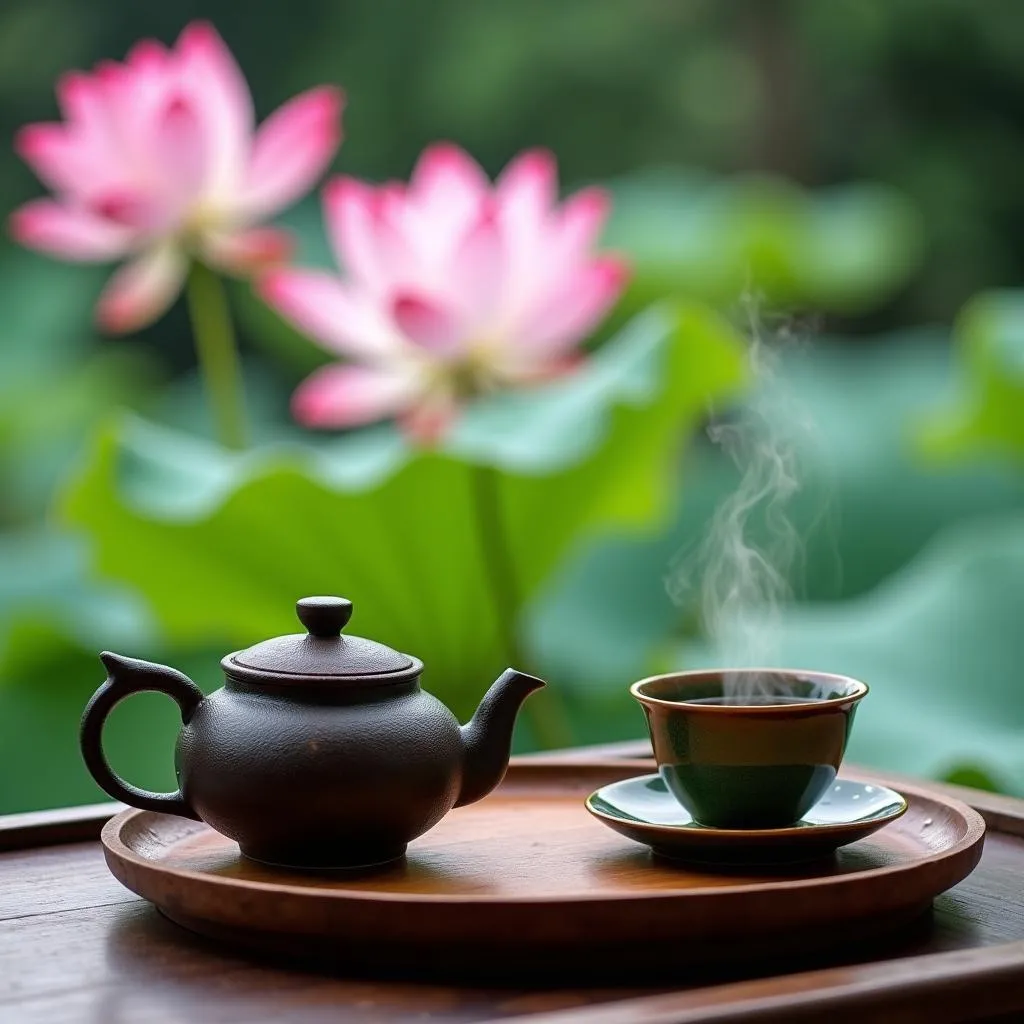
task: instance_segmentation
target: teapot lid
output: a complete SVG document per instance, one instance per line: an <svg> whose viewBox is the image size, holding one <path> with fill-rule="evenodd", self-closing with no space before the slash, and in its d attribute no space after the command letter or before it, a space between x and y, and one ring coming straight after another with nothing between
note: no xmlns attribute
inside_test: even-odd
<svg viewBox="0 0 1024 1024"><path fill-rule="evenodd" d="M281 682L280 677L331 677L340 682L393 683L402 678L418 675L423 668L420 662L385 645L360 637L341 634L352 614L353 604L344 598L329 596L317 596L300 599L296 606L297 616L308 632L282 636L264 641L227 657L223 664L227 671L250 678L266 674Z"/></svg>

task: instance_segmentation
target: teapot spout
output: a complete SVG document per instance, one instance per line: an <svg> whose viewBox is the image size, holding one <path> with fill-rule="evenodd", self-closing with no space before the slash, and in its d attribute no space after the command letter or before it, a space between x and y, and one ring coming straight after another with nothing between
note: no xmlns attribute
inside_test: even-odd
<svg viewBox="0 0 1024 1024"><path fill-rule="evenodd" d="M461 788L455 806L460 806L477 801L493 790L501 781L505 774L510 756L513 730L516 717L523 702L529 694L545 686L544 680L509 668L495 681L485 695L470 722L461 728L464 752Z"/></svg>

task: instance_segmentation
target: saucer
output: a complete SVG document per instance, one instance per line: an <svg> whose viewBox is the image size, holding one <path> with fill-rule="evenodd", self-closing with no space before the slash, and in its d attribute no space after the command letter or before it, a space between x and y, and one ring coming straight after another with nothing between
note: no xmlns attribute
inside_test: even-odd
<svg viewBox="0 0 1024 1024"><path fill-rule="evenodd" d="M652 774L614 782L599 789L588 797L585 805L593 816L622 835L651 847L657 855L680 860L736 864L797 862L827 856L839 848L863 838L900 817L907 810L907 801L897 792L881 785L839 778L800 822L782 828L739 830L713 828L701 825L672 797L660 775Z"/></svg>

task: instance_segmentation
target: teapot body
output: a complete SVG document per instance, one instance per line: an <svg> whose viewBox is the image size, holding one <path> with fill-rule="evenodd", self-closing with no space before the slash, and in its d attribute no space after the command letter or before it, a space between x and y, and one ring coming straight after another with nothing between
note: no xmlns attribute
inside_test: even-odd
<svg viewBox="0 0 1024 1024"><path fill-rule="evenodd" d="M414 681L368 691L334 692L290 683L279 688L255 685L228 678L224 687L202 700L179 734L175 757L181 796L198 817L222 834L237 841L243 854L265 863L295 867L350 867L382 863L403 856L407 843L435 825L455 804L461 783L463 746L457 721L449 710Z"/></svg>
<svg viewBox="0 0 1024 1024"><path fill-rule="evenodd" d="M538 678L508 668L489 688L469 723L462 728L446 706L420 687L422 662L376 642L341 634L352 612L351 602L338 597L312 597L299 600L296 613L308 632L274 638L224 657L225 686L206 697L190 678L171 667L107 652L99 655L109 674L86 706L81 725L81 750L90 773L107 794L137 808L198 819L238 843L242 853L257 861L288 868L329 869L371 866L402 857L408 842L427 831L453 807L481 799L499 784L508 765L515 719L524 698L546 684ZM178 703L183 723L174 752L178 791L155 794L134 786L113 772L103 751L102 729L116 703L144 690L164 693Z"/></svg>

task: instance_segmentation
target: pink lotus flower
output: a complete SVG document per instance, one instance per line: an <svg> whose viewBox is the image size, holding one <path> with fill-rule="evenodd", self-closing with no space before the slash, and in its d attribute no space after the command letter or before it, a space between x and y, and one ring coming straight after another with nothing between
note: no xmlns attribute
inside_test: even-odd
<svg viewBox="0 0 1024 1024"><path fill-rule="evenodd" d="M98 303L97 318L102 327L119 332L135 329L156 319L178 295L191 259L197 258L217 268L241 274L285 259L291 250L287 233L254 225L302 196L323 172L340 143L341 92L329 86L311 90L284 104L255 131L251 96L243 76L227 47L210 24L194 23L185 28L172 50L150 39L135 45L124 63L102 62L92 74L70 73L58 81L57 94L65 122L25 126L17 135L14 147L58 198L30 201L12 214L11 233L23 244L69 260L102 261L133 257L111 280Z"/></svg>
<svg viewBox="0 0 1024 1024"><path fill-rule="evenodd" d="M279 268L260 277L257 290L283 316L327 348L354 362L328 365L308 378L294 395L293 410L298 421L316 427L345 427L395 415L420 440L434 439L466 399L496 388L536 381L565 371L577 359L575 350L617 299L627 275L622 261L610 256L594 256L591 251L608 212L608 199L600 189L586 189L558 205L555 161L547 151L526 152L513 161L493 186L473 159L456 146L440 143L423 152L408 186L393 182L377 187L344 177L333 179L324 190L325 220L335 254L348 273L344 279L325 271Z"/></svg>

